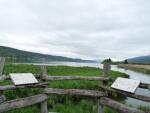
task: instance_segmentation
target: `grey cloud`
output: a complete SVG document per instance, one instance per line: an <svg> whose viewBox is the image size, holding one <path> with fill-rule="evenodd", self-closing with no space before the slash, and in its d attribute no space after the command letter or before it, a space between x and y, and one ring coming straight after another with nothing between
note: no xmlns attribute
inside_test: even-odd
<svg viewBox="0 0 150 113"><path fill-rule="evenodd" d="M124 1L114 0L115 1L109 0L92 0L75 0L77 1L69 0L43 0L32 0L28 1L24 0L12 0L10 1L6 0L4 1L0 1L0 45L3 45L31 51L44 53L58 55L62 55L70 57L91 58L90 59L111 57L117 59L122 59L135 56L144 55L150 54L149 49L150 51L149 41L150 43L150 35L149 31L150 27L150 14L149 16L150 8L150 4L149 0L128 0Z"/></svg>

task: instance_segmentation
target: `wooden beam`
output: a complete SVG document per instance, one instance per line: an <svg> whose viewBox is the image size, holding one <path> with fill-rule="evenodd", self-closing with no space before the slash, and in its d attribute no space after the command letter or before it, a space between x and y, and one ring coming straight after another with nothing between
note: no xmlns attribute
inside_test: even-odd
<svg viewBox="0 0 150 113"><path fill-rule="evenodd" d="M11 90L19 89L20 87L20 89L23 88L46 88L48 86L48 82L44 82L44 83L33 84L29 85L19 86L12 85L0 86L0 91Z"/></svg>
<svg viewBox="0 0 150 113"><path fill-rule="evenodd" d="M48 113L47 102L47 100L46 100L42 102L41 103L41 113Z"/></svg>
<svg viewBox="0 0 150 113"><path fill-rule="evenodd" d="M105 105L115 110L120 113L146 113L143 111L141 111L134 108L129 107L121 103L115 101L111 99L105 97L101 97L100 102L100 104Z"/></svg>
<svg viewBox="0 0 150 113"><path fill-rule="evenodd" d="M94 81L105 80L109 80L109 78L101 77L94 77L80 76L73 76L69 75L71 76L45 76L44 79L47 80L51 81L58 80L87 80Z"/></svg>
<svg viewBox="0 0 150 113"><path fill-rule="evenodd" d="M4 66L5 62L5 58L4 57L0 57L0 76L2 76Z"/></svg>
<svg viewBox="0 0 150 113"><path fill-rule="evenodd" d="M105 95L105 93L99 91L87 90L73 89L61 89L49 88L45 88L44 91L44 93L49 94L64 95L74 95L87 96L96 97L100 97Z"/></svg>
<svg viewBox="0 0 150 113"><path fill-rule="evenodd" d="M150 84L144 83L140 83L139 88L143 88L148 89L150 90Z"/></svg>
<svg viewBox="0 0 150 113"><path fill-rule="evenodd" d="M100 99L98 99L98 113L104 113L104 108L105 106L100 103Z"/></svg>
<svg viewBox="0 0 150 113"><path fill-rule="evenodd" d="M138 99L144 101L150 102L150 97L145 96L136 94L134 94L122 91L116 90L106 86L99 86L103 89L106 90L111 93L112 92L120 93L120 94L133 98Z"/></svg>
<svg viewBox="0 0 150 113"><path fill-rule="evenodd" d="M47 69L45 65L41 65L40 67L41 71L40 78L43 80L45 80L45 76L47 76Z"/></svg>
<svg viewBox="0 0 150 113"><path fill-rule="evenodd" d="M103 77L105 78L109 78L109 74L110 68L111 68L109 64L103 64ZM98 113L104 113L104 104L103 106L100 102L100 97L98 100ZM102 80L104 81L100 82L101 84L99 85L108 85L108 80ZM108 92L106 90L102 89L101 91L105 92L108 96Z"/></svg>
<svg viewBox="0 0 150 113"><path fill-rule="evenodd" d="M11 100L12 101L7 101L3 103L0 104L0 113L12 110L16 108L20 108L29 106L40 103L48 99L48 96L44 94L39 94L37 95L28 97L19 99Z"/></svg>
<svg viewBox="0 0 150 113"><path fill-rule="evenodd" d="M4 102L5 100L6 102L6 99L4 95L1 95L0 98L0 104Z"/></svg>

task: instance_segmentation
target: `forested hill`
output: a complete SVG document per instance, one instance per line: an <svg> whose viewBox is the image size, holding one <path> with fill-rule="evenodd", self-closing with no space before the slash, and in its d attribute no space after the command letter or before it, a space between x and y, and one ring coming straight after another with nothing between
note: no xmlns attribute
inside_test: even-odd
<svg viewBox="0 0 150 113"><path fill-rule="evenodd" d="M38 63L43 62L47 62L56 61L60 61L75 62L94 62L89 60L75 59L61 56L57 56L44 54L29 52L16 49L8 47L0 46L0 57L6 57L6 60L9 62L40 62Z"/></svg>
<svg viewBox="0 0 150 113"><path fill-rule="evenodd" d="M150 55L146 56L142 56L133 58L127 59L129 63L143 64L150 64Z"/></svg>

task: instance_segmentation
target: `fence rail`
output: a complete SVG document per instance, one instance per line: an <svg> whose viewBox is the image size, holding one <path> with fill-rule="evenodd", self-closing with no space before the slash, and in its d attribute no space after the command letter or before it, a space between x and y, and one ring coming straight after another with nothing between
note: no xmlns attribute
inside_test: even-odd
<svg viewBox="0 0 150 113"><path fill-rule="evenodd" d="M13 100L4 102L0 104L0 113L12 110L16 108L20 108L29 106L40 103L48 99L48 96L45 94L41 94L37 95L24 98L18 99ZM42 113L44 113L43 111Z"/></svg>
<svg viewBox="0 0 150 113"><path fill-rule="evenodd" d="M99 97L105 96L107 95L103 92L91 90L87 90L75 89L63 89L49 88L45 88L44 91L44 93L49 94L64 95L77 95L84 96Z"/></svg>

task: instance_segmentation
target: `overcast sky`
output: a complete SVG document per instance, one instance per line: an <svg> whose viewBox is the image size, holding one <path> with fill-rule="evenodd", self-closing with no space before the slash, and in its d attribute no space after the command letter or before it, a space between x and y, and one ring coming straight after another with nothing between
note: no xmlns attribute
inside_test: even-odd
<svg viewBox="0 0 150 113"><path fill-rule="evenodd" d="M24 50L55 55L65 56L70 57L76 58L91 59L97 59L106 58L110 57L116 59L123 59L136 56L150 55L150 0L0 0L0 45L12 47Z"/></svg>

